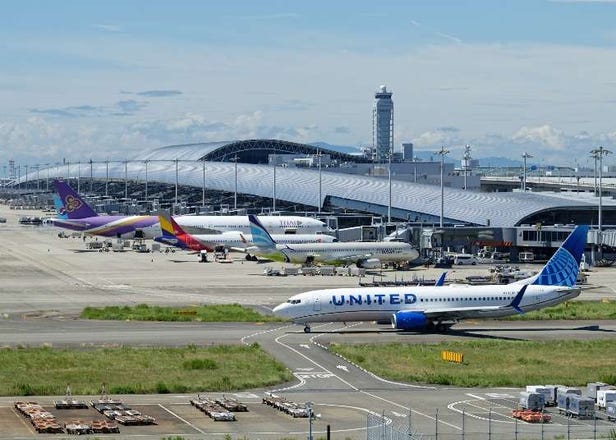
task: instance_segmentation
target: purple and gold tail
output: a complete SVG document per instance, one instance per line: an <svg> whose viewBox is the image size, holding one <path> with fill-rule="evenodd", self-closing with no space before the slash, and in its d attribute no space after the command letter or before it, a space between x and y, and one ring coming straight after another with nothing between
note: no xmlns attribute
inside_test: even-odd
<svg viewBox="0 0 616 440"><path fill-rule="evenodd" d="M68 219L79 219L99 216L81 197L78 193L65 182L57 179L54 183L55 187L60 199L60 201L63 206Z"/></svg>

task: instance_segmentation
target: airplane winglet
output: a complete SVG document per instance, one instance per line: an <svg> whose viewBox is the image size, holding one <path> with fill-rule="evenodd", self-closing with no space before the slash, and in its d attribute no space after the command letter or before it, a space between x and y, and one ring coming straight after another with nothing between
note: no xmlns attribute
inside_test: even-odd
<svg viewBox="0 0 616 440"><path fill-rule="evenodd" d="M435 284L435 286L443 286L444 284L445 279L448 272L446 271L444 271L438 279Z"/></svg>
<svg viewBox="0 0 616 440"><path fill-rule="evenodd" d="M518 313L523 314L524 312L519 306L527 288L528 288L528 284L525 284L520 290L516 296L512 301L509 306L515 309Z"/></svg>

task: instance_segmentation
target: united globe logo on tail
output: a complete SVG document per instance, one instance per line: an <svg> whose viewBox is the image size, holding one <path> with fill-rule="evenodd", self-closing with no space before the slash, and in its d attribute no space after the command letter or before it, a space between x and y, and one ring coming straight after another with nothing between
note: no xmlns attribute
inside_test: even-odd
<svg viewBox="0 0 616 440"><path fill-rule="evenodd" d="M582 225L576 228L563 243L536 277L532 284L539 285L558 285L571 287L575 285L577 280L581 259L586 242L588 230L588 226Z"/></svg>

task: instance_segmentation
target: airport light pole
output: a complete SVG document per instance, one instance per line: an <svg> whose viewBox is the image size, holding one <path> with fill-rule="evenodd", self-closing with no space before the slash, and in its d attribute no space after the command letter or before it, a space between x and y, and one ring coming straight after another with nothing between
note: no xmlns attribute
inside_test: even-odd
<svg viewBox="0 0 616 440"><path fill-rule="evenodd" d="M391 170L392 160L392 156L393 152L391 147L388 153L388 223L391 223L391 216L392 194L392 177Z"/></svg>
<svg viewBox="0 0 616 440"><path fill-rule="evenodd" d="M92 193L93 181L93 163L92 159L89 160L90 168L90 193Z"/></svg>
<svg viewBox="0 0 616 440"><path fill-rule="evenodd" d="M229 159L234 162L234 211L238 210L237 209L237 202L238 182L238 171L237 164L239 157L236 155L233 157Z"/></svg>
<svg viewBox="0 0 616 440"><path fill-rule="evenodd" d="M463 154L464 164L464 190L467 190L467 178L470 160L472 159L470 152L471 148L469 144L468 143L465 147L464 156Z"/></svg>
<svg viewBox="0 0 616 440"><path fill-rule="evenodd" d="M598 237L599 253L601 257L602 251L602 168L603 170L602 164L603 156L611 153L611 151L603 148L601 145L600 147L591 151L592 155L599 159L599 194L598 217Z"/></svg>
<svg viewBox="0 0 616 440"><path fill-rule="evenodd" d="M313 402L306 402L305 406L308 411L309 427L309 431L308 440L313 440L312 426L313 418Z"/></svg>
<svg viewBox="0 0 616 440"><path fill-rule="evenodd" d="M522 154L523 160L523 175L522 190L525 194L526 190L527 172L527 159L529 158L533 158L533 156L526 152Z"/></svg>
<svg viewBox="0 0 616 440"><path fill-rule="evenodd" d="M50 171L50 164L48 163L46 163L47 172L46 187L46 191L49 191L49 187Z"/></svg>
<svg viewBox="0 0 616 440"><path fill-rule="evenodd" d="M321 170L322 164L321 160L322 158L322 154L319 148L317 152L318 164L319 179L318 192L318 211L319 215L321 213L322 197L322 168Z"/></svg>
<svg viewBox="0 0 616 440"><path fill-rule="evenodd" d="M81 193L80 188L80 175L81 161L78 161L78 168L77 185L77 192L80 193Z"/></svg>
<svg viewBox="0 0 616 440"><path fill-rule="evenodd" d="M109 175L109 161L107 158L106 163L106 172L105 191L105 196L108 197L108 193Z"/></svg>
<svg viewBox="0 0 616 440"><path fill-rule="evenodd" d="M37 174L37 190L40 190L40 165L38 164L36 164Z"/></svg>
<svg viewBox="0 0 616 440"><path fill-rule="evenodd" d="M439 225L442 229L443 225L444 211L444 161L445 155L447 155L450 151L446 149L443 145L441 149L435 154L439 154L441 158L440 161L440 183L441 199L440 216L440 220Z"/></svg>
<svg viewBox="0 0 616 440"><path fill-rule="evenodd" d="M178 189L179 171L178 167L179 161L176 157L175 162L175 191L174 206L173 213L176 214L176 211L178 203Z"/></svg>
<svg viewBox="0 0 616 440"><path fill-rule="evenodd" d="M128 169L127 164L128 166L128 160L126 160L124 161L125 169L125 192L124 190L125 199L128 199Z"/></svg>
<svg viewBox="0 0 616 440"><path fill-rule="evenodd" d="M205 207L206 195L206 160L204 159L203 158L202 165L202 206Z"/></svg>
<svg viewBox="0 0 616 440"><path fill-rule="evenodd" d="M147 206L148 198L148 166L149 160L145 160L144 162L145 168L145 200Z"/></svg>
<svg viewBox="0 0 616 440"><path fill-rule="evenodd" d="M272 212L275 213L276 211L276 162L277 158L275 152L273 155L273 187L272 208Z"/></svg>

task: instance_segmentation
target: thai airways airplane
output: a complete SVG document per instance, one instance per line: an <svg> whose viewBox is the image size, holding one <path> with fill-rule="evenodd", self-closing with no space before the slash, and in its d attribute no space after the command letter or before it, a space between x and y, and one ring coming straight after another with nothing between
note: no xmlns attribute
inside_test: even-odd
<svg viewBox="0 0 616 440"><path fill-rule="evenodd" d="M189 234L165 211L159 211L159 222L161 226L162 236L155 238L155 240L182 248L198 251L206 250L204 251L212 252L216 247L221 246L230 249L245 251L251 250L254 246L252 240L252 235L235 231L216 234ZM302 243L333 242L338 240L335 237L324 234L278 234L273 236L282 243Z"/></svg>
<svg viewBox="0 0 616 440"><path fill-rule="evenodd" d="M298 263L326 262L337 263L356 263L358 267L373 268L379 267L382 261L408 261L416 259L420 253L409 244L401 242L352 242L287 244L277 243L257 217L253 215L248 215L251 226L252 238L256 249L250 251L262 256L271 257L277 254L281 254L287 262Z"/></svg>
<svg viewBox="0 0 616 440"><path fill-rule="evenodd" d="M116 215L108 216L98 215L83 199L79 194L63 181L53 181L67 218L53 218L54 226L100 236L124 238L153 238L160 235L160 228L157 216L133 215Z"/></svg>
<svg viewBox="0 0 616 440"><path fill-rule="evenodd" d="M67 218L63 219L59 218L52 220L55 226L82 232L93 235L123 238L154 238L162 235L158 216L150 215L128 215L110 216L98 215L73 188L63 181L54 181L55 187L64 208ZM250 225L247 216L178 216L174 218L180 226L219 232L231 231L250 232ZM328 231L324 223L316 219L298 216L266 216L263 221L277 233L292 235L297 232L309 234L324 233Z"/></svg>
<svg viewBox="0 0 616 440"><path fill-rule="evenodd" d="M293 296L286 302L274 308L274 314L305 326L304 331L310 333L310 322L391 321L393 328L404 331L422 331L427 330L444 331L461 319L502 317L553 306L578 296L581 290L576 284L581 259L587 238L588 226L577 226L538 274L532 277L506 285L486 285L482 286L462 285L397 287L352 288L330 289L309 291Z"/></svg>

